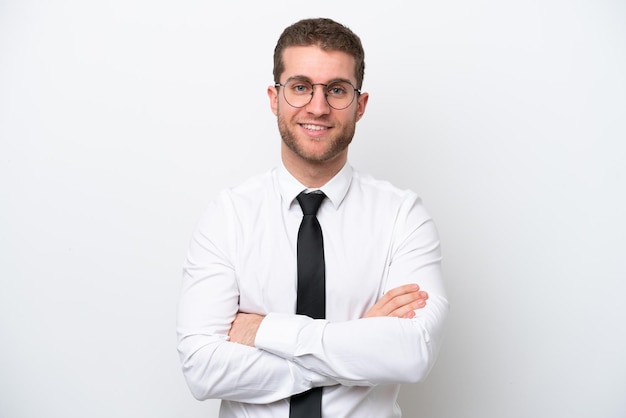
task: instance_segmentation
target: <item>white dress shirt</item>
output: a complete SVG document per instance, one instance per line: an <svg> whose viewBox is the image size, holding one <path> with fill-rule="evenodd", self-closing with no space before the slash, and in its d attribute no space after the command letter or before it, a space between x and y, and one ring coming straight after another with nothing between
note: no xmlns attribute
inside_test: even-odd
<svg viewBox="0 0 626 418"><path fill-rule="evenodd" d="M400 383L423 381L436 360L448 305L442 280L440 244L436 228L417 195L360 173L347 165L321 189L327 196L317 214L323 232L326 275L326 319L315 320L295 313L297 288L296 243L302 212L295 198L305 187L280 166L237 187L223 191L209 205L193 234L184 268L177 327L178 347L184 375L192 393L197 399L222 398L220 417L288 418L290 396L316 386L324 386L322 416L335 418L348 417L400 417L401 413L396 401ZM430 295L426 307L416 310L414 319L386 317L360 319L386 291L407 283L416 283ZM227 335L237 312L265 314L253 347L230 342Z"/></svg>

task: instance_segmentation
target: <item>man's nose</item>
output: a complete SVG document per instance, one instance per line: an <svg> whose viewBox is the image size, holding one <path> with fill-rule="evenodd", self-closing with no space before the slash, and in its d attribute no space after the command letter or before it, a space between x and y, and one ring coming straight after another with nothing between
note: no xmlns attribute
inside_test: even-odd
<svg viewBox="0 0 626 418"><path fill-rule="evenodd" d="M307 111L314 114L325 114L329 112L330 107L327 101L326 92L326 86L322 85L313 85L312 97L310 101L307 106Z"/></svg>

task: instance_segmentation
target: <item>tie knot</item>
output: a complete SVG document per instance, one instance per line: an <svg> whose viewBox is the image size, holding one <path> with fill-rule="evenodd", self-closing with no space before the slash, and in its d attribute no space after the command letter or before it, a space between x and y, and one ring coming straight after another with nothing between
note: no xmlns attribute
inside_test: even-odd
<svg viewBox="0 0 626 418"><path fill-rule="evenodd" d="M315 216L322 202L326 196L323 192L314 192L308 193L302 192L296 197L299 203L304 215L311 215Z"/></svg>

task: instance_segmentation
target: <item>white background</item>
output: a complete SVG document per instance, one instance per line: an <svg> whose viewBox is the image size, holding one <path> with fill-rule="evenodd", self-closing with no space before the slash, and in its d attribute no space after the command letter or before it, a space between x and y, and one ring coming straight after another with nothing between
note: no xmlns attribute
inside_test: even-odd
<svg viewBox="0 0 626 418"><path fill-rule="evenodd" d="M125 418L216 417L218 401L199 402L192 398L183 380L175 347L175 314L183 259L196 219L216 192L278 163L279 139L265 90L272 81L272 51L282 28L302 17L328 16L348 25L364 40L367 67L364 88L372 96L351 148L352 165L420 193L441 232L451 307L446 340L439 361L426 383L404 387L400 401L407 417L452 418L623 418L626 414L626 218L626 4L621 1L598 0L383 2L231 2L122 0L112 1L70 1L0 0L0 418Z"/></svg>

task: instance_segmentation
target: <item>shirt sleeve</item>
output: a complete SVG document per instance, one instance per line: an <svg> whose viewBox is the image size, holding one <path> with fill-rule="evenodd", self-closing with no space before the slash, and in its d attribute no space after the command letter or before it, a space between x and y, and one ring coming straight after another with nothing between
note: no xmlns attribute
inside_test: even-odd
<svg viewBox="0 0 626 418"><path fill-rule="evenodd" d="M340 322L330 322L326 320L315 320L302 315L269 314L262 322L255 341L256 346L268 352L302 366L312 372L327 376L345 385L371 385L397 383L412 383L422 381L428 374L436 360L443 337L444 322L449 309L442 278L439 236L434 224L424 209L419 198L415 196L405 201L400 210L395 224L385 288L385 292L406 283L416 283L430 294L426 307L415 311L415 317L411 319L385 317L369 318Z"/></svg>
<svg viewBox="0 0 626 418"><path fill-rule="evenodd" d="M283 399L314 386L324 386L338 384L331 377L310 370L305 366L263 350L234 343L228 341L228 332L238 310L239 292L234 270L228 256L230 244L227 218L233 214L225 207L225 198L221 204L213 203L207 210L193 233L183 271L183 283L179 301L177 321L178 350L185 379L194 397L201 400L215 398L251 403L268 403Z"/></svg>

